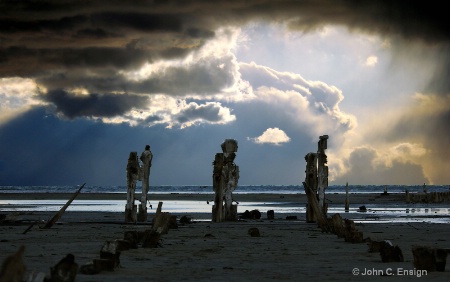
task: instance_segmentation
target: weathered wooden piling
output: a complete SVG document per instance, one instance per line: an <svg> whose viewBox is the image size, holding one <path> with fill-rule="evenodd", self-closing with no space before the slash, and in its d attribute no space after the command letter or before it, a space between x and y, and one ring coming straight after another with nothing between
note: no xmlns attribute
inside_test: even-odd
<svg viewBox="0 0 450 282"><path fill-rule="evenodd" d="M328 166L326 166L327 160L327 156L325 153L325 149L327 149L327 143L328 135L324 135L319 137L317 156L318 165L317 163L318 171L318 184L317 189L319 201L319 206L323 211L325 215L327 212L327 205L325 202L325 191L328 186Z"/></svg>
<svg viewBox="0 0 450 282"><path fill-rule="evenodd" d="M127 201L125 209L125 222L137 222L137 205L135 205L135 197L136 183L139 178L140 180L140 168L137 156L137 152L130 152L128 160L127 169Z"/></svg>
<svg viewBox="0 0 450 282"><path fill-rule="evenodd" d="M349 212L349 192L348 181L346 184L346 192L345 207L345 212Z"/></svg>
<svg viewBox="0 0 450 282"><path fill-rule="evenodd" d="M327 161L327 157L324 150L327 149L327 143L328 135L319 136L318 148L317 153L308 153L305 157L306 163L306 169L305 171L306 175L305 180L303 183L308 202L306 213L306 222L314 222L319 220L323 223L326 222L327 206L325 202L325 191L328 186L328 168L326 165Z"/></svg>
<svg viewBox="0 0 450 282"><path fill-rule="evenodd" d="M125 221L134 223L137 221L146 223L148 214L147 211L147 200L149 188L149 180L151 164L153 156L149 145L146 145L145 149L140 157L142 167L139 163L137 156L137 152L130 152L127 165L127 201L125 209ZM140 199L136 198L136 181L142 181L142 191ZM139 210L135 204L136 199L140 200Z"/></svg>
<svg viewBox="0 0 450 282"><path fill-rule="evenodd" d="M239 176L239 166L235 165L234 161L238 147L237 141L233 139L226 139L221 145L223 153L217 153L213 162L213 188L215 195L214 204L212 208L212 222L234 221L237 220L237 205L233 205L233 198L232 193L237 187Z"/></svg>
<svg viewBox="0 0 450 282"><path fill-rule="evenodd" d="M149 180L151 164L153 156L153 155L150 150L150 146L146 145L144 152L141 154L140 159L143 165L141 169L142 169L142 191L139 208L138 215L138 221L141 222L146 222L147 220L147 197L149 189Z"/></svg>

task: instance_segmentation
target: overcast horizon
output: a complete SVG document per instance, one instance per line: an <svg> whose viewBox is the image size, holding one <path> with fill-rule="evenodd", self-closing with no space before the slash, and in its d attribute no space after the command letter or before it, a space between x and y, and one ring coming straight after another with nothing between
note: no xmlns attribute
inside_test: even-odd
<svg viewBox="0 0 450 282"><path fill-rule="evenodd" d="M235 162L240 168L239 185L301 185L305 177L305 154L317 151L319 136L328 134L329 185L436 185L450 185L450 35L444 13L445 1L371 1L367 0L315 1L132 1L48 1L0 1L0 185L126 185L126 166L130 151L142 152L146 144L150 145L154 156L149 185L211 185L214 155L221 152L220 143L229 138L237 140L239 145Z"/></svg>

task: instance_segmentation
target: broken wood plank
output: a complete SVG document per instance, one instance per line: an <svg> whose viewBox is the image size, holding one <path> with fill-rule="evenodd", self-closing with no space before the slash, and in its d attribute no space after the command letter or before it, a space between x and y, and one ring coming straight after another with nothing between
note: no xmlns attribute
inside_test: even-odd
<svg viewBox="0 0 450 282"><path fill-rule="evenodd" d="M67 208L78 195L81 191L81 190L85 185L85 183L81 185L81 186L72 196L68 201L60 210L57 214L55 214L53 218L46 223L43 227L40 228L44 229L48 229L52 227L61 217Z"/></svg>

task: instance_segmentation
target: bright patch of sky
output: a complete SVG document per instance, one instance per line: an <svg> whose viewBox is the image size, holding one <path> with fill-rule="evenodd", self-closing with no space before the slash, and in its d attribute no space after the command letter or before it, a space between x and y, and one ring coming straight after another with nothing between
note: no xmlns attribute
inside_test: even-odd
<svg viewBox="0 0 450 282"><path fill-rule="evenodd" d="M286 32L286 28L279 25L251 25L242 29L235 55L240 62L253 62L281 71L288 71L302 75L305 79L323 81L330 85L334 85L342 91L345 98L341 104L342 109L357 115L367 113L367 109L388 104L395 106L402 105L414 93L428 82L431 75L428 71L432 63L425 63L421 60L415 63L410 60L402 60L392 61L392 53L391 44L380 37L364 34L351 33L344 28L334 27L326 27L319 31L305 34L297 31ZM420 48L412 52L419 54Z"/></svg>

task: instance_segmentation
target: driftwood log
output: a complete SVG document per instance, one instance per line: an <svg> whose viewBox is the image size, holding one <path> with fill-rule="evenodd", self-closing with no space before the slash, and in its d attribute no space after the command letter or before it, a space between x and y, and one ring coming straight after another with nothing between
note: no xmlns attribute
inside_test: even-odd
<svg viewBox="0 0 450 282"><path fill-rule="evenodd" d="M52 227L61 217L67 208L78 195L81 191L81 190L85 185L85 183L81 185L81 186L72 196L68 201L60 210L57 214L56 213L52 219L51 219L42 227L40 228L47 229L48 229Z"/></svg>

